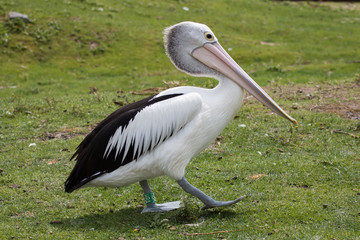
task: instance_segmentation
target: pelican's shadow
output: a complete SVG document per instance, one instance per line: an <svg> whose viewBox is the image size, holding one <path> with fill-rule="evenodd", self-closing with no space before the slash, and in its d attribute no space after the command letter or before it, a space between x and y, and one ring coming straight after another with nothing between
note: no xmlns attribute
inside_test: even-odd
<svg viewBox="0 0 360 240"><path fill-rule="evenodd" d="M219 217L219 213L223 217L229 219L240 217L238 213L230 209L222 208L218 209L198 210L183 208L168 212L158 213L151 213L141 214L141 208L131 207L108 212L103 212L87 214L73 218L67 218L59 219L62 224L55 224L56 227L67 229L72 228L76 229L91 230L117 231L121 230L126 231L135 231L142 228L148 229L151 228L163 228L165 223L170 226L174 226L191 223L196 223L200 217L206 220Z"/></svg>

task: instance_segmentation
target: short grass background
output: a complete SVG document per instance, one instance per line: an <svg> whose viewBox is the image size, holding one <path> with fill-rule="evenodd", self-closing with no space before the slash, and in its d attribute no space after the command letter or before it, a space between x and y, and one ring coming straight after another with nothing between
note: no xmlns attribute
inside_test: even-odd
<svg viewBox="0 0 360 240"><path fill-rule="evenodd" d="M360 3L346 3L226 0L212 1L179 1L51 0L0 0L0 239L309 239L360 239L360 106L359 102L360 88ZM231 207L200 211L201 203L181 190L177 183L166 176L149 181L159 202L181 200L185 208L169 213L140 215L143 202L141 187L137 184L117 189L94 188L82 189L71 194L64 193L63 183L75 163L68 161L77 145L96 124L117 108L171 86L192 85L210 88L216 85L215 80L190 77L176 70L164 54L162 32L165 27L186 20L201 22L210 26L223 46L244 69L286 110L300 122L298 130L279 117L273 114L248 95L240 112L215 142L188 165L186 176L191 183L216 199L227 200L243 195L248 196L245 200ZM31 22L7 21L10 10L29 15Z"/></svg>

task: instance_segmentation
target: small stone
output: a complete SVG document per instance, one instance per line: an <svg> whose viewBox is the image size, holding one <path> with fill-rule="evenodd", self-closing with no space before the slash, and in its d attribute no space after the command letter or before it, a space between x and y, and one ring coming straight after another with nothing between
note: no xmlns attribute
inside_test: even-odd
<svg viewBox="0 0 360 240"><path fill-rule="evenodd" d="M27 15L16 12L9 12L9 16L8 16L10 20L18 18L22 19L25 22L29 22L29 19Z"/></svg>
<svg viewBox="0 0 360 240"><path fill-rule="evenodd" d="M174 231L176 230L176 227L175 226L171 226L169 229L169 230Z"/></svg>

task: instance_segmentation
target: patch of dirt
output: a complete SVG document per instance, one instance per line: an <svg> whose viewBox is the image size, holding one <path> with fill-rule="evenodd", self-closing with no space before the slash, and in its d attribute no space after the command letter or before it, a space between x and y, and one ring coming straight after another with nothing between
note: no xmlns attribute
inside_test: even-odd
<svg viewBox="0 0 360 240"><path fill-rule="evenodd" d="M303 5L304 3L314 8L323 7L327 7L331 10L341 10L356 11L360 11L360 3L359 3L355 1L302 1L292 0L294 1L289 1L286 3L298 6L299 5Z"/></svg>
<svg viewBox="0 0 360 240"><path fill-rule="evenodd" d="M352 120L360 120L360 81L351 83L347 83L343 85L327 85L315 86L315 88L308 87L298 88L297 93L303 98L308 98L312 99L312 104L304 105L307 110L318 112L333 113L345 118L348 118Z"/></svg>
<svg viewBox="0 0 360 240"><path fill-rule="evenodd" d="M293 111L302 108L310 111L336 114L344 118L347 118L353 120L360 120L360 78L353 82L347 82L341 85L329 85L331 84L314 85L310 84L306 85L284 86L263 87L274 99L280 99L285 98L294 102L292 107ZM256 101L253 97L248 94L247 98Z"/></svg>
<svg viewBox="0 0 360 240"><path fill-rule="evenodd" d="M360 4L355 2L345 2L347 3L341 2L334 2L331 1L327 2L320 2L318 3L322 6L326 6L333 10L337 10L339 9L341 10L360 11Z"/></svg>
<svg viewBox="0 0 360 240"><path fill-rule="evenodd" d="M45 131L44 136L36 137L39 139L43 141L46 141L54 139L62 139L67 140L65 139L70 139L77 136L84 136L88 134L93 128L93 126L91 126L87 128L77 128L61 129L61 131L57 132L51 132L53 133L46 132Z"/></svg>
<svg viewBox="0 0 360 240"><path fill-rule="evenodd" d="M62 132L48 133L49 132L45 133L45 137L43 137L43 140L60 139L68 139L73 137L76 136L76 135L70 132Z"/></svg>
<svg viewBox="0 0 360 240"><path fill-rule="evenodd" d="M90 49L93 50L97 49L99 45L99 43L95 42L91 42L89 46Z"/></svg>
<svg viewBox="0 0 360 240"><path fill-rule="evenodd" d="M160 93L160 92L170 88L178 87L179 86L183 86L183 84L181 82L177 81L164 81L163 79L163 83L167 86L165 87L159 87L153 88L143 89L136 91L129 92L133 95L150 95L148 96L154 95Z"/></svg>
<svg viewBox="0 0 360 240"><path fill-rule="evenodd" d="M252 180L254 180L259 179L263 177L268 176L267 174L256 174L249 176L245 177L245 179Z"/></svg>
<svg viewBox="0 0 360 240"><path fill-rule="evenodd" d="M157 94L162 91L166 89L164 88L147 88L149 89L144 89L136 91L131 91L131 94L134 95L149 95L149 96Z"/></svg>

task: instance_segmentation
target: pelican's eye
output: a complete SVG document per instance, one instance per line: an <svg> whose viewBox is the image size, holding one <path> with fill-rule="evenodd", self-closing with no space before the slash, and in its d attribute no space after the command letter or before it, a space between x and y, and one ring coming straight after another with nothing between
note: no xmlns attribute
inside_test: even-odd
<svg viewBox="0 0 360 240"><path fill-rule="evenodd" d="M214 37L212 33L210 32L205 32L204 35L206 40L211 41L215 40L214 39Z"/></svg>

